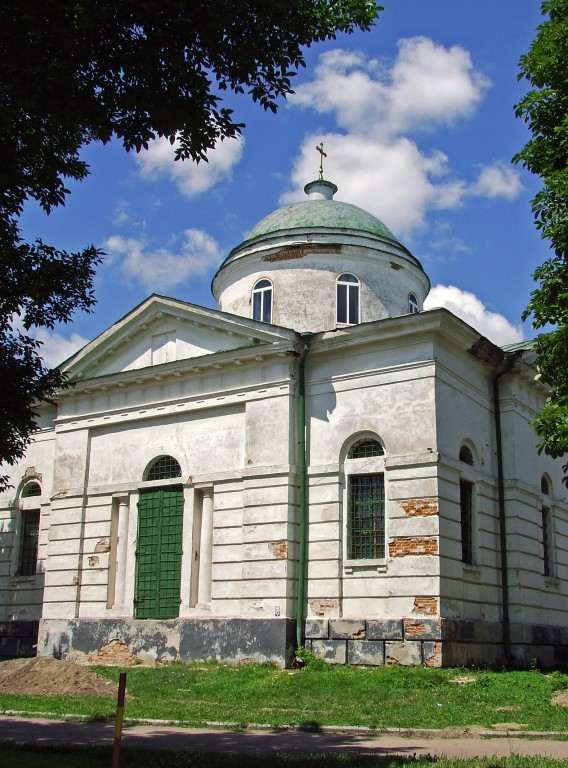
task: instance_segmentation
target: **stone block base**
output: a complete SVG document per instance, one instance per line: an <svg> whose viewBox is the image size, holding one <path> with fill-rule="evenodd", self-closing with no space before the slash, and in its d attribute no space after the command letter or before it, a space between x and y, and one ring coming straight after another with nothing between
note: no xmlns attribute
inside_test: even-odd
<svg viewBox="0 0 568 768"><path fill-rule="evenodd" d="M536 665L544 669L568 667L568 627L512 624L510 629L512 658L506 659L503 650L501 625L464 619L424 618L393 619L308 619L305 624L305 647L330 663L372 666L390 665L443 667L464 666L514 667L525 668ZM125 665L136 661L155 662L207 660L271 662L283 666L290 666L294 660L295 640L295 620L288 618L197 618L156 621L125 619L45 619L40 621L36 653L64 659ZM0 656L34 655L38 622L0 622Z"/></svg>
<svg viewBox="0 0 568 768"><path fill-rule="evenodd" d="M34 657L36 654L36 648L38 640L38 634L39 622L36 620L15 620L13 621L0 621L0 658L27 657Z"/></svg>
<svg viewBox="0 0 568 768"><path fill-rule="evenodd" d="M305 626L306 647L316 655L331 663L365 665L369 666L388 665L445 667L460 666L474 666L527 668L535 664L544 670L568 666L568 628L536 625L510 625L512 660L504 657L502 625L464 619L429 618L420 619L412 618L395 619L307 619Z"/></svg>
<svg viewBox="0 0 568 768"><path fill-rule="evenodd" d="M45 619L40 622L38 654L71 660L110 663L122 665L138 661L146 662L182 660L187 661L212 659L237 662L242 661L272 662L284 666L290 666L294 657L295 622L290 619L198 618L194 619L150 620L110 619Z"/></svg>

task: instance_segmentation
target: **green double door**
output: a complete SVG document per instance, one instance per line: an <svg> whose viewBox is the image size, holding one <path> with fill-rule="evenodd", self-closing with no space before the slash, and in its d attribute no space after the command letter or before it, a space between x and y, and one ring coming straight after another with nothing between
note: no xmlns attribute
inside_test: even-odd
<svg viewBox="0 0 568 768"><path fill-rule="evenodd" d="M160 619L175 618L179 615L183 524L183 490L180 486L171 488L141 491L138 504L138 530L135 606L135 617L139 619Z"/></svg>

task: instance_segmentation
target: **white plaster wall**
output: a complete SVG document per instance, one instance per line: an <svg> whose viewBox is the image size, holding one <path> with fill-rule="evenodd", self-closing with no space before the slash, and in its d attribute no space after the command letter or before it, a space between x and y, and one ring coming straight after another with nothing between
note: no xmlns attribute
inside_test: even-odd
<svg viewBox="0 0 568 768"><path fill-rule="evenodd" d="M511 621L528 621L538 624L564 625L566 620L566 598L568 591L568 492L562 481L562 459L554 460L543 454L539 456L536 447L538 439L529 423L544 402L544 393L537 388L524 376L511 374L501 387L507 519L508 538L509 542ZM544 548L541 510L544 505L551 510L551 541L552 571L549 576L544 576ZM544 473L550 478L551 493L547 496L541 492L541 478Z"/></svg>
<svg viewBox="0 0 568 768"><path fill-rule="evenodd" d="M336 327L336 280L341 273L348 272L358 277L361 283L360 320L363 323L408 313L408 294L414 292L421 307L429 289L428 278L415 261L393 246L388 250L361 244L354 245L344 244L338 254L310 253L300 258L277 261L264 260L258 253L247 254L227 264L216 279L214 288L220 309L245 317L252 317L251 296L254 285L260 278L267 278L274 284L272 323L302 331L316 332Z"/></svg>
<svg viewBox="0 0 568 768"><path fill-rule="evenodd" d="M409 517L404 505L410 500L437 499L436 436L434 365L431 359L431 346L422 339L413 344L372 343L344 354L346 347L323 354L316 345L308 358L307 410L309 421L309 496L310 506L308 586L308 617L364 617L373 618L410 616L416 613L415 597L432 597L437 607L439 596L439 565L437 556L415 554L404 557L391 556L391 544L401 537L417 540L426 539L438 542L438 515ZM384 467L386 506L386 556L383 565L345 562L343 550L345 519L345 477L342 464L346 442L363 433L375 433L385 445Z"/></svg>
<svg viewBox="0 0 568 768"><path fill-rule="evenodd" d="M40 425L44 426L30 445L24 458L11 466L3 466L1 472L9 476L12 487L0 494L0 620L12 619L33 620L41 617L48 536L50 521L50 498L52 491L54 443L54 430L48 426L53 416L52 408L46 413L41 415ZM38 551L37 573L33 576L17 576L19 558L21 526L21 515L20 508L24 506L29 509L40 509L40 523ZM42 497L34 497L20 501L19 494L26 477L32 478L36 477L42 488Z"/></svg>

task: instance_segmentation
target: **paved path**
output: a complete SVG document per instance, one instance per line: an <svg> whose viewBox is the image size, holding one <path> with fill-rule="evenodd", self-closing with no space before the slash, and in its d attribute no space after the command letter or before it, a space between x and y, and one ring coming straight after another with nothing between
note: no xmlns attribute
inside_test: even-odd
<svg viewBox="0 0 568 768"><path fill-rule="evenodd" d="M124 725L123 744L160 749L179 748L232 753L261 753L284 752L288 753L363 752L385 755L433 755L459 758L519 755L528 756L540 755L568 760L568 742L542 738L534 739L514 737L487 737L463 735L453 738L443 738L438 734L426 739L423 733L415 734L382 733L378 735L352 730L347 732L329 731L318 732L265 730L236 731L219 729L188 729L158 725ZM0 740L14 740L27 743L93 743L102 744L113 742L114 726L107 723L75 722L0 716Z"/></svg>

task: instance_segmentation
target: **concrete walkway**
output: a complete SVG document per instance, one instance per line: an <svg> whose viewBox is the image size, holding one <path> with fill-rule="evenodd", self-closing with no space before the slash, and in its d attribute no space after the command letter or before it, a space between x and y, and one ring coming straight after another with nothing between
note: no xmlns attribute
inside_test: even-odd
<svg viewBox="0 0 568 768"><path fill-rule="evenodd" d="M525 756L544 756L568 760L568 742L545 738L545 734L535 734L533 738L502 734L488 736L481 734L456 733L452 736L440 731L386 732L376 733L354 729L323 729L317 732L293 730L263 730L193 729L155 724L124 724L123 744L139 747L191 749L205 751L235 753L277 753L362 752L393 756L433 755L460 758L520 755ZM46 744L50 743L111 744L114 736L114 726L110 723L58 721L35 718L31 719L12 716L0 716L0 741L11 740L27 743Z"/></svg>

